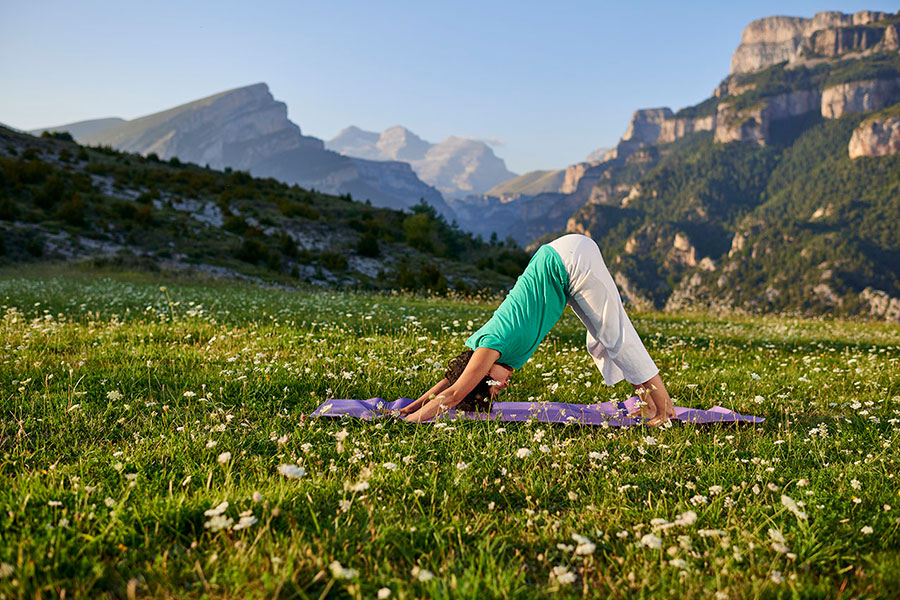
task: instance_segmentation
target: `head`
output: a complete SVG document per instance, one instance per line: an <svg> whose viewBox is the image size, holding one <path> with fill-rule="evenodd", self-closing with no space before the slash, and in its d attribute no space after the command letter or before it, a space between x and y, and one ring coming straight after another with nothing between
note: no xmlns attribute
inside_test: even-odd
<svg viewBox="0 0 900 600"><path fill-rule="evenodd" d="M489 410L491 402L502 389L508 386L513 368L499 362L493 364L487 375L476 386L456 407L461 410ZM451 360L445 373L445 377L451 386L457 381L467 366L473 354L472 350L467 349Z"/></svg>

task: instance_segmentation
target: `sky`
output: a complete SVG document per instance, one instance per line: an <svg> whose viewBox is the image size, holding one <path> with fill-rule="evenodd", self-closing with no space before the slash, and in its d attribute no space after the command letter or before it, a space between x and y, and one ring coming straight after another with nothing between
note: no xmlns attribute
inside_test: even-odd
<svg viewBox="0 0 900 600"><path fill-rule="evenodd" d="M236 87L265 82L304 133L328 140L350 124L377 132L399 123L432 143L453 135L485 139L513 172L560 168L583 160L594 148L616 145L635 109L666 106L674 110L703 101L729 72L731 56L747 23L757 18L779 14L809 17L822 10L897 12L897 2L757 0L750 2L592 1L348 1L240 2L197 0L175 2L0 0L0 122L24 130L110 116L132 119Z"/></svg>

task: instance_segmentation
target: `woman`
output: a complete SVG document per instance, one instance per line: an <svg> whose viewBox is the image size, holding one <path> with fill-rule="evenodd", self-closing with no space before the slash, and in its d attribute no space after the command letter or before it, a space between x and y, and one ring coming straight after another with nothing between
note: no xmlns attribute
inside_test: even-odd
<svg viewBox="0 0 900 600"><path fill-rule="evenodd" d="M608 386L612 386L624 379L633 385L644 405L631 416L639 414L648 419L648 424L658 426L674 416L674 407L656 366L643 344L624 310L619 293L595 242L584 235L566 235L539 248L510 292L488 322L465 341L469 349L453 360L443 379L400 413L409 421L420 422L433 418L448 408L486 408L499 391L508 385L512 372L524 365L550 330L563 314L566 304L570 305L587 329L587 347Z"/></svg>

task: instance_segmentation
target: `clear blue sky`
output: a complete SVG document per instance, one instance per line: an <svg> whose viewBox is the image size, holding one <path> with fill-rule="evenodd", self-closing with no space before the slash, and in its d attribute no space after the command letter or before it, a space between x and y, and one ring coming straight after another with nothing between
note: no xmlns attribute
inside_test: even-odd
<svg viewBox="0 0 900 600"><path fill-rule="evenodd" d="M516 172L560 167L582 160L595 147L615 145L636 108L666 106L677 109L705 99L727 72L743 27L755 18L778 14L809 16L821 10L899 10L896 2L758 0L740 3L711 0L606 2L372 1L231 2L202 0L173 2L1 0L0 13L0 122L24 129L110 116L133 118L231 88L266 81L275 97L288 104L290 117L307 134L328 139L350 124L377 131L401 123L433 143L453 134L499 141L494 150Z"/></svg>

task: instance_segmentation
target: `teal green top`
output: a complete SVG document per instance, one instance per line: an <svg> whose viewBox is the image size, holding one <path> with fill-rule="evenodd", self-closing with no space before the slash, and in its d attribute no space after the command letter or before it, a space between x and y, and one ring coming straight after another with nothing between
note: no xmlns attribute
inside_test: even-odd
<svg viewBox="0 0 900 600"><path fill-rule="evenodd" d="M488 322L465 341L466 346L472 349L489 348L499 351L501 356L498 361L516 369L521 368L535 351L540 343L563 314L566 304L566 292L568 288L568 275L559 254L550 246L544 245L536 252L510 292Z"/></svg>

